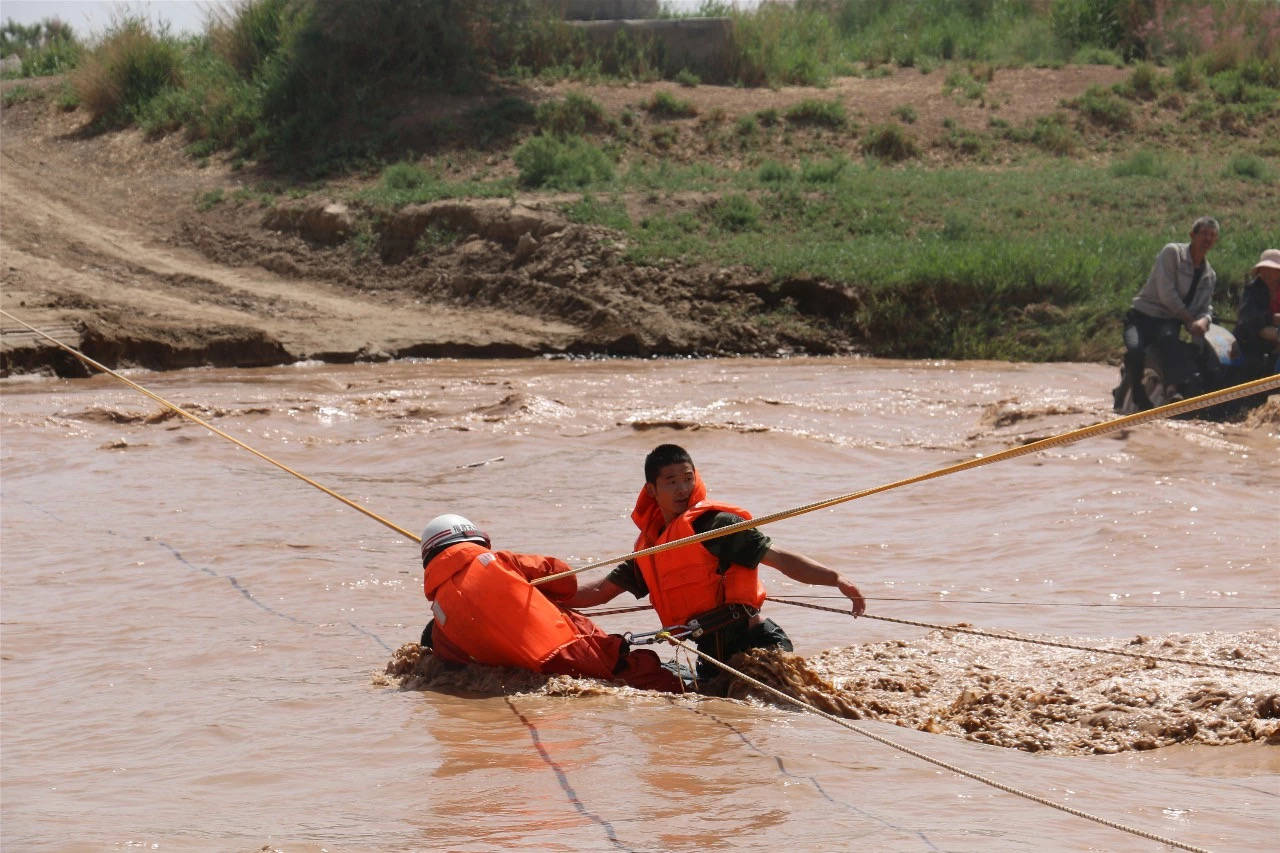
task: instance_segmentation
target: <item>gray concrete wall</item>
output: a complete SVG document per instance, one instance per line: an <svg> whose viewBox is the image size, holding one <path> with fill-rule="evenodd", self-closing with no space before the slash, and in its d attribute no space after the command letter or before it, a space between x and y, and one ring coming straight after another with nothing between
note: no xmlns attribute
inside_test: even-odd
<svg viewBox="0 0 1280 853"><path fill-rule="evenodd" d="M607 45L621 32L638 41L655 40L661 47L663 71L672 73L687 69L697 74L707 82L716 82L724 67L723 58L728 46L731 33L731 18L682 18L649 20L608 20L573 22L574 26L582 28L591 42L601 46Z"/></svg>
<svg viewBox="0 0 1280 853"><path fill-rule="evenodd" d="M656 18L660 11L660 0L546 0L549 6L559 10L564 19L586 21L626 19L643 19Z"/></svg>

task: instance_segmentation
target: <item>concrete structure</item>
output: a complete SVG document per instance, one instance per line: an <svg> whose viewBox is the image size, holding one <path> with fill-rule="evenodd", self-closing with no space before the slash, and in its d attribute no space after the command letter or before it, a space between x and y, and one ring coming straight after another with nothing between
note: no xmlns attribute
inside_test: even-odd
<svg viewBox="0 0 1280 853"><path fill-rule="evenodd" d="M660 11L660 0L547 0L549 5L560 10L563 17L567 20L584 21L628 19L632 20L656 18Z"/></svg>
<svg viewBox="0 0 1280 853"><path fill-rule="evenodd" d="M707 82L719 82L724 75L724 56L732 31L732 20L727 18L657 18L663 9L660 0L541 0L545 6L560 15L571 25L582 30L593 47L603 52L622 35L636 44L656 46L656 58L663 73L672 74L687 69Z"/></svg>
<svg viewBox="0 0 1280 853"><path fill-rule="evenodd" d="M730 18L683 18L679 19L589 21L571 22L585 31L589 42L603 49L623 34L638 43L655 42L658 48L658 62L664 73L671 74L686 69L696 74L705 82L720 82L724 74L724 55L728 47L732 29Z"/></svg>

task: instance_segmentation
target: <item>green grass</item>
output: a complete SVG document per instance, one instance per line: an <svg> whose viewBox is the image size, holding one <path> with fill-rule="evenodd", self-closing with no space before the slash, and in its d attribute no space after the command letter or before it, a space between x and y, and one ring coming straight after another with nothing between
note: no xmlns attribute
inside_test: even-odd
<svg viewBox="0 0 1280 853"><path fill-rule="evenodd" d="M1119 319L1164 242L1184 239L1189 223L1200 214L1216 215L1223 223L1223 236L1211 259L1220 277L1219 309L1233 314L1227 283L1242 281L1259 252L1274 240L1274 207L1280 194L1273 186L1257 193L1241 192L1237 175L1219 176L1216 165L1184 156L1162 159L1162 178L1147 181L1141 172L1116 174L1111 168L1050 161L1015 170L880 168L844 164L827 183L812 183L802 192L773 166L741 174L702 175L703 182L724 192L720 202L697 215L686 211L651 215L636 224L619 213L609 223L626 234L631 260L645 264L675 259L682 263L743 264L777 277L818 277L855 288L865 295L865 308L845 321L877 344L878 355L1097 361L1115 353ZM1195 194L1169 194L1169 186L1197 186ZM598 213L584 221L601 221Z"/></svg>
<svg viewBox="0 0 1280 853"><path fill-rule="evenodd" d="M48 18L39 23L24 26L10 19L0 27L0 57L17 56L21 62L18 72L6 72L6 76L31 77L59 74L72 70L79 64L85 50L69 25L55 18Z"/></svg>
<svg viewBox="0 0 1280 853"><path fill-rule="evenodd" d="M587 131L600 131L605 129L608 123L603 107L592 98L576 93L571 93L562 99L543 103L536 108L535 118L537 125L546 133L563 137L582 134Z"/></svg>
<svg viewBox="0 0 1280 853"><path fill-rule="evenodd" d="M1142 149L1135 152L1127 158L1119 162L1114 163L1110 168L1110 174L1115 177L1141 177L1163 179L1168 178L1170 174L1170 169L1164 158L1157 152L1147 149Z"/></svg>
<svg viewBox="0 0 1280 853"><path fill-rule="evenodd" d="M954 96L962 100L977 100L982 98L985 93L985 83L977 79L965 71L958 70L948 73L943 85L943 93Z"/></svg>
<svg viewBox="0 0 1280 853"><path fill-rule="evenodd" d="M607 45L591 46L582 32L559 20L548 5L534 0L476 0L461 5L422 0L244 0L215 14L203 36L181 40L126 12L97 43L84 48L66 25L53 22L27 27L8 22L0 31L0 53L22 55L25 76L74 69L77 102L102 129L136 123L155 134L179 129L205 145L235 149L239 157L267 158L276 169L310 177L402 156L407 144L441 147L459 138L481 147L504 145L535 122L509 97L510 111L489 110L403 139L395 128L407 101L426 93L489 93L530 80L650 80L662 76L686 86L709 82L743 85L823 85L837 75L892 73L892 66L928 69L951 63L943 88L962 101L984 101L994 67L1008 65L1058 66L1068 59L1117 62L1141 60L1120 92L1088 92L1074 107L1097 126L1123 130L1132 122L1129 100L1150 101L1166 83L1157 65L1173 66L1172 88L1198 100L1187 107L1187 121L1235 135L1280 116L1280 24L1272 0L1165 0L1155 6L1128 0L843 0L760 5L744 12L727 3L708 3L698 12L722 14L731 20L731 43L717 66L668 68L661 46L623 35ZM563 104L537 118L543 132L565 136L597 131L583 105ZM787 121L840 128L845 123L839 104L818 103ZM676 118L694 115L692 104L664 91L646 106L655 117ZM1069 148L1061 135L1045 147Z"/></svg>
<svg viewBox="0 0 1280 853"><path fill-rule="evenodd" d="M8 107L13 105L27 102L38 101L44 97L40 90L27 85L19 84L4 92L2 102L4 107Z"/></svg>
<svg viewBox="0 0 1280 853"><path fill-rule="evenodd" d="M520 170L519 185L529 188L568 189L583 187L608 181L613 176L613 164L604 152L581 137L571 136L562 138L540 134L532 138L515 151L512 159Z"/></svg>
<svg viewBox="0 0 1280 853"><path fill-rule="evenodd" d="M845 128L847 121L843 105L838 101L823 101L812 99L806 99L785 110L785 117L790 124L801 126L821 127L836 130Z"/></svg>
<svg viewBox="0 0 1280 853"><path fill-rule="evenodd" d="M692 117L697 115L697 109L689 100L680 98L667 91L657 91L642 104L642 108L657 118L675 119Z"/></svg>
<svg viewBox="0 0 1280 853"><path fill-rule="evenodd" d="M356 199L377 209L395 209L411 204L421 204L450 198L490 198L510 196L516 188L514 179L495 181L446 181L438 177L436 172L415 162L398 162L384 168L377 183L357 193Z"/></svg>
<svg viewBox="0 0 1280 853"><path fill-rule="evenodd" d="M1260 250L1274 243L1279 145L1253 131L1280 122L1280 20L1263 0L1162 0L1158 17L1131 0L845 0L713 9L731 18L731 49L717 68L666 68L660 50L626 37L598 48L529 0L478 0L460 5L421 0L247 0L223 15L200 37L179 39L127 15L95 43L74 52L41 29L0 28L0 52L23 52L24 73L76 63L58 104L83 107L97 130L134 124L154 135L182 132L190 155L202 161L221 149L266 164L286 195L314 176L365 169L380 179L353 195L373 212L445 198L510 196L520 189L582 192L568 215L622 232L633 261L745 265L775 276L816 276L859 291L862 309L838 321L895 355L1096 359L1115 353L1117 320L1161 244L1179 238L1196 215L1216 214L1225 228L1212 258L1222 281L1239 283ZM945 68L934 83L970 109L991 108L990 125L981 131L946 125L942 138L923 140L911 105L900 106L892 123L857 128L836 98L814 98L784 111L772 107L729 121L713 112L692 123L697 107L674 93L710 82L744 86L821 85L841 75L881 76ZM1072 60L1134 65L1126 82L1094 89L1047 114L1006 122L985 99L997 66L1057 66ZM660 79L672 86L614 116L581 94L533 104L530 81ZM438 96L470 95L477 106L399 135L405 116L433 106ZM1202 147L1132 135L1143 117L1156 110L1179 111L1155 133L1202 140ZM451 154L466 162L477 151L500 178L445 180ZM689 140L733 154L734 170L701 163ZM1015 166L989 163L992 147L1018 148ZM924 168L938 150L970 167ZM369 254L373 226L365 219L353 245ZM1068 159L1099 146L1111 163ZM666 207L666 198L702 192L705 200ZM216 191L195 199L202 208L230 202ZM31 96L21 86L6 94L6 106ZM636 196L645 199L645 215L627 213ZM448 245L453 235L431 234L431 246ZM770 322L789 323L794 312L780 309Z"/></svg>
<svg viewBox="0 0 1280 853"><path fill-rule="evenodd" d="M919 148L912 136L899 125L891 124L882 124L869 129L863 138L862 147L863 152L870 156L894 162L899 162L919 156Z"/></svg>
<svg viewBox="0 0 1280 853"><path fill-rule="evenodd" d="M1091 86L1079 97L1070 101L1068 105L1077 110L1094 124L1116 131L1126 130L1133 125L1133 110L1127 102L1115 93L1098 86Z"/></svg>
<svg viewBox="0 0 1280 853"><path fill-rule="evenodd" d="M197 209L201 211L207 211L220 204L225 200L225 194L223 188L217 188L198 195L196 202Z"/></svg>
<svg viewBox="0 0 1280 853"><path fill-rule="evenodd" d="M1236 177L1274 186L1280 177L1277 173L1277 168L1262 157L1248 154L1238 154L1231 157L1224 170L1224 175L1228 177Z"/></svg>

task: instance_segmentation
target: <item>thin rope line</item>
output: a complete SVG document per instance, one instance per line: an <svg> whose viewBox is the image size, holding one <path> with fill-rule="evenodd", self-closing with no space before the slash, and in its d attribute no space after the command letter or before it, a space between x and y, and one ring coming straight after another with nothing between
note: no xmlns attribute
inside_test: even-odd
<svg viewBox="0 0 1280 853"><path fill-rule="evenodd" d="M1280 375L1259 379L1103 422L953 465L901 480L754 518L600 561L532 581L532 585L541 585L559 578L712 539L804 514L907 485L913 484L1089 438L1099 436L1159 418L1170 417L1269 390L1280 389Z"/></svg>
<svg viewBox="0 0 1280 853"><path fill-rule="evenodd" d="M745 674L668 634L666 638L674 645L680 646L744 681L777 697L811 712L854 732L906 754L997 789L1105 826L1177 848L1198 853L1210 853L1207 850L1089 813L1065 804L1059 803L1001 782L934 757L848 722Z"/></svg>
<svg viewBox="0 0 1280 853"><path fill-rule="evenodd" d="M1280 610L1280 606L1220 605L1172 604L1143 604L1064 602L1028 602L989 600L976 600L941 598L919 598L874 596L864 595L863 598L869 601L919 602L938 604L965 604L1040 607L1106 607L1138 609L1142 608L1161 609L1208 609L1254 611L1269 611ZM830 595L806 595L776 596L770 595L767 600L782 601L808 599L814 600L827 599L847 600L844 596Z"/></svg>
<svg viewBox="0 0 1280 853"><path fill-rule="evenodd" d="M651 605L647 604L629 607L602 610L578 610L574 608L575 611L589 616L601 616L622 614L636 612L653 609Z"/></svg>
<svg viewBox="0 0 1280 853"><path fill-rule="evenodd" d="M567 797L570 803L578 813L601 827L609 841L616 847L629 851L633 849L620 841L611 822L587 808L572 785L564 768L553 758L543 742L542 736L535 724L521 711L516 706L509 696L504 696L504 701L528 731L534 747L546 765L552 770L562 791Z"/></svg>
<svg viewBox="0 0 1280 853"><path fill-rule="evenodd" d="M34 327L1 308L0 313L46 339L88 365L117 379L172 410L256 456L415 542L420 542L420 537L263 453L221 430L204 420L102 364L72 347Z"/></svg>
<svg viewBox="0 0 1280 853"><path fill-rule="evenodd" d="M1141 659L1221 669L1234 672L1276 676L1280 676L1280 671L1206 661L1202 661L1109 649L1102 649L1088 646L1024 637L1012 634L991 632L954 626L947 626L912 620L863 614L861 618L962 633L978 636L1047 646ZM802 602L780 599L781 603L845 615L850 611Z"/></svg>

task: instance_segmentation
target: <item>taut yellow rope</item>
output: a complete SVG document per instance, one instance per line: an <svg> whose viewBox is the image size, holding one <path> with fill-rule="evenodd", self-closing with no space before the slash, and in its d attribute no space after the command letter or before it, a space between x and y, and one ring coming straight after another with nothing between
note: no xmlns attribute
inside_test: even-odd
<svg viewBox="0 0 1280 853"><path fill-rule="evenodd" d="M1085 439L1102 435L1155 419L1173 416L1258 393L1280 388L1280 376L1270 376L1089 426L982 457L883 485L754 518L687 537L596 562L561 573L545 576L530 583L540 585L563 577L723 536L908 485Z"/></svg>
<svg viewBox="0 0 1280 853"><path fill-rule="evenodd" d="M171 402L66 344L34 327L1 308L0 314L15 321L34 333L44 338L88 365L115 378L177 413L319 490L415 542L420 541L420 537L259 451L214 426L192 413Z"/></svg>

